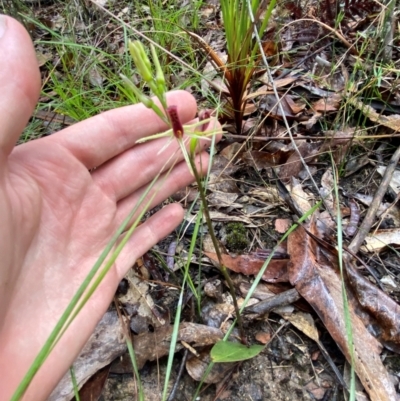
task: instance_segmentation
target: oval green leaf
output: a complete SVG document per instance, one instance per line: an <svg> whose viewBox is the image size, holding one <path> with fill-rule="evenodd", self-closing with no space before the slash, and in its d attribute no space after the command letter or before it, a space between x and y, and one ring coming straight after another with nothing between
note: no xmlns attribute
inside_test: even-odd
<svg viewBox="0 0 400 401"><path fill-rule="evenodd" d="M210 354L213 362L235 362L250 359L258 355L265 347L261 345L253 345L249 347L242 344L238 343L223 341L218 341L213 347Z"/></svg>

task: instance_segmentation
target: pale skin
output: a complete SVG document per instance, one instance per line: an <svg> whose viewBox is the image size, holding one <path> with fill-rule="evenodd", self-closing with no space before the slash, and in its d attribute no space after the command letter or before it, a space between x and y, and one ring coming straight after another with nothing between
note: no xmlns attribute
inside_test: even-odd
<svg viewBox="0 0 400 401"><path fill-rule="evenodd" d="M15 144L33 112L40 90L40 78L35 55L29 35L20 24L11 18L0 16L0 112L0 372L0 399L9 400L78 287L118 227L135 204L143 191L173 154L166 167L174 166L171 173L157 185L152 205L156 205L193 180L176 143L172 142L161 154L157 154L168 138L136 144L137 139L161 132L167 128L162 121L142 105L129 106L104 113L54 134L19 146ZM179 204L169 204L156 213L136 230L103 282L42 367L24 396L24 400L45 400L71 365L109 305L118 284L135 260L172 231L183 219L183 210ZM196 115L196 103L193 97L184 91L176 91L168 94L168 103L177 105L182 123L190 122ZM206 167L209 156L203 152L197 159L197 164ZM203 148L210 143L204 140Z"/></svg>

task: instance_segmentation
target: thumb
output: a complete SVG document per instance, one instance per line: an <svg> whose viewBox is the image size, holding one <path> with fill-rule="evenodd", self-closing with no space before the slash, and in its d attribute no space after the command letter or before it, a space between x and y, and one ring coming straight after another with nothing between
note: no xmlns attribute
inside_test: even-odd
<svg viewBox="0 0 400 401"><path fill-rule="evenodd" d="M12 18L2 15L0 15L0 63L0 151L2 156L6 156L10 154L19 136L25 127L35 107L40 91L40 77L35 54L31 40L28 34L21 24ZM7 158L1 157L2 161Z"/></svg>

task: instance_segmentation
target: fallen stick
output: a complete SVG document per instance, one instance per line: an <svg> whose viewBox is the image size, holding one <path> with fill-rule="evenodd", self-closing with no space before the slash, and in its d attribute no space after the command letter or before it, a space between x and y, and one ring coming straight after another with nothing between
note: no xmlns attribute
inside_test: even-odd
<svg viewBox="0 0 400 401"><path fill-rule="evenodd" d="M348 249L354 253L357 253L360 247L367 236L375 220L379 207L386 192L390 182L395 169L399 161L400 157L400 147L398 147L391 159L386 169L381 182L380 186L375 194L371 204L361 225L356 235L348 247Z"/></svg>

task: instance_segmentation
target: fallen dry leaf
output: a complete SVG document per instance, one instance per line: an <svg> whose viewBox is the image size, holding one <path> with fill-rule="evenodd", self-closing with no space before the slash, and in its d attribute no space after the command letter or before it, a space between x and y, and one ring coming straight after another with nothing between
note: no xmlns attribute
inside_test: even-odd
<svg viewBox="0 0 400 401"><path fill-rule="evenodd" d="M248 191L247 195L248 195L268 203L275 204L281 203L280 202L280 198L279 193L276 187L270 186L264 186L266 187L253 188Z"/></svg>
<svg viewBox="0 0 400 401"><path fill-rule="evenodd" d="M306 105L305 103L295 102L292 97L287 95L286 97L285 95L285 99L290 109L295 116L305 109Z"/></svg>
<svg viewBox="0 0 400 401"><path fill-rule="evenodd" d="M344 354L347 360L351 359L346 332L342 292L342 284L339 276L331 267L322 263L316 259L317 251L317 244L307 233L302 226L290 234L288 241L288 252L290 256L290 262L288 268L290 282L314 309L337 344ZM354 368L364 387L372 401L390 401L396 399L396 393L388 373L382 363L379 355L381 348L379 343L366 329L362 321L356 314L351 304L349 304L350 314L354 345ZM308 224L307 229L312 232L316 230L314 225Z"/></svg>
<svg viewBox="0 0 400 401"><path fill-rule="evenodd" d="M159 311L152 298L149 292L150 286L148 281L143 279L140 275L135 273L133 269L130 269L125 277L128 283L128 289L125 294L121 294L118 298L120 303L125 306L125 309L131 311L130 322L130 327L136 334L149 332L149 325L156 327L165 325L166 321L159 313ZM147 273L147 268L143 266L138 269L142 270Z"/></svg>
<svg viewBox="0 0 400 401"><path fill-rule="evenodd" d="M224 301L223 296L221 296L221 302L216 303L212 302L203 302L201 310L201 315L203 323L209 327L215 327L220 329L225 332L224 327L227 321L232 317L235 312L234 307L232 301L228 299Z"/></svg>
<svg viewBox="0 0 400 401"><path fill-rule="evenodd" d="M256 168L258 170L266 169L271 167L275 167L286 162L289 154L288 152L278 151L274 153L265 152L261 151L247 151L242 154L242 159L246 164Z"/></svg>
<svg viewBox="0 0 400 401"><path fill-rule="evenodd" d="M219 172L211 172L209 176L208 186L207 189L211 191L217 191L229 193L241 193L237 185L235 180L229 175L225 173Z"/></svg>
<svg viewBox="0 0 400 401"><path fill-rule="evenodd" d="M400 193L400 172L399 170L395 170L393 173L391 180L389 185L393 192L397 195ZM377 168L378 173L382 176L383 176L386 170L386 168L387 167L381 166Z"/></svg>
<svg viewBox="0 0 400 401"><path fill-rule="evenodd" d="M313 113L311 117L307 120L304 121L300 121L300 125L301 124L305 126L307 130L311 130L311 128L315 125L316 125L323 115L323 114L319 112L313 111Z"/></svg>
<svg viewBox="0 0 400 401"><path fill-rule="evenodd" d="M290 156L287 160L285 164L280 167L278 175L281 180L285 183L288 183L292 177L297 177L300 172L303 168L303 164L299 155L295 150ZM306 162L310 162L316 157L315 152L316 148L320 146L317 144L312 144L304 141L298 146L298 150L302 157Z"/></svg>
<svg viewBox="0 0 400 401"><path fill-rule="evenodd" d="M282 317L287 320L292 324L299 330L313 340L318 343L319 341L319 335L313 317L309 313L299 312L295 312L288 314L281 314Z"/></svg>
<svg viewBox="0 0 400 401"><path fill-rule="evenodd" d="M325 98L325 97L320 99L312 104L312 108L314 111L321 112L337 111L339 109L341 100L341 96L338 94L333 94L332 96Z"/></svg>
<svg viewBox="0 0 400 401"><path fill-rule="evenodd" d="M102 393L107 380L111 364L98 371L88 380L85 384L79 391L79 395L80 401L88 401L99 400Z"/></svg>
<svg viewBox="0 0 400 401"><path fill-rule="evenodd" d="M189 374L193 379L197 381L201 381L208 367L211 362L210 353L210 348L207 347L199 353L199 357L192 355L189 357L186 363L186 368ZM234 367L236 363L215 363L213 367L207 376L204 380L205 383L217 383L221 382L228 373L228 371Z"/></svg>
<svg viewBox="0 0 400 401"><path fill-rule="evenodd" d="M264 97L259 107L264 113L281 118L282 116L282 110L286 118L295 118L297 113L293 112L293 109L298 110L291 96L287 94L283 96L279 100L282 106L282 109L278 106L278 103L274 94L268 94L264 96Z"/></svg>
<svg viewBox="0 0 400 401"><path fill-rule="evenodd" d="M378 252L387 246L392 245L400 245L400 227L395 229L383 230L379 230L365 238L366 246L365 244L364 250L371 252Z"/></svg>
<svg viewBox="0 0 400 401"><path fill-rule="evenodd" d="M324 205L328 208L330 213L334 215L336 214L336 208L335 208L333 195L334 189L334 180L332 170L331 168L328 168L324 173L321 179L321 183L320 194L324 199Z"/></svg>
<svg viewBox="0 0 400 401"><path fill-rule="evenodd" d="M357 128L348 126L339 131L332 130L324 131L324 134L327 138L320 148L319 153L332 152L334 159L337 164L342 164L345 158L348 154L348 150L352 142Z"/></svg>
<svg viewBox="0 0 400 401"><path fill-rule="evenodd" d="M356 295L358 300L365 310L376 319L382 332L381 331L380 337L383 341L395 343L400 346L400 306L389 296L370 282L370 281L361 275L351 264L346 261L346 270L350 285L351 285Z"/></svg>
<svg viewBox="0 0 400 401"><path fill-rule="evenodd" d="M260 282L252 294L252 298L255 299L261 300L265 300L272 297L277 293L281 292L284 290L278 291L272 291L269 287L275 285L267 284ZM238 286L243 297L246 297L250 289L251 285L247 282L240 280L240 281Z"/></svg>
<svg viewBox="0 0 400 401"><path fill-rule="evenodd" d="M252 220L248 218L245 216L232 216L221 212L215 211L210 211L209 215L210 215L211 220L217 221L228 222L241 222L245 224L249 227L255 227Z"/></svg>
<svg viewBox="0 0 400 401"><path fill-rule="evenodd" d="M360 170L364 167L371 163L371 160L368 154L362 154L364 155L359 155L358 157L348 160L347 161L345 167L345 177L348 177L353 174Z"/></svg>
<svg viewBox="0 0 400 401"><path fill-rule="evenodd" d="M238 194L234 193L229 193L217 191L213 191L212 193L207 196L208 204L214 206L218 208L223 207L230 207L241 208L244 206L243 205L235 203L236 199L240 196Z"/></svg>
<svg viewBox="0 0 400 401"><path fill-rule="evenodd" d="M93 87L97 87L102 88L103 86L104 78L100 71L100 70L98 67L94 66L89 71L87 77L88 80Z"/></svg>
<svg viewBox="0 0 400 401"><path fill-rule="evenodd" d="M277 79L273 81L273 85L269 83L268 79L268 75L267 78L261 78L260 81L261 82L265 84L265 87L258 88L261 90L262 89L267 89L272 90L274 85L276 88L280 88L289 85L299 79L297 78L299 77L290 76L285 78L279 79Z"/></svg>
<svg viewBox="0 0 400 401"><path fill-rule="evenodd" d="M397 285L395 281L391 275L384 275L386 276L382 276L382 278L380 280L381 283L391 287L394 289L397 289Z"/></svg>
<svg viewBox="0 0 400 401"><path fill-rule="evenodd" d="M397 205L393 205L393 203L383 202L378 206L377 217L380 218L383 216L393 219L394 224L395 228L400 226L400 209ZM373 200L373 196L357 193L352 196L358 200L365 205L370 206Z"/></svg>
<svg viewBox="0 0 400 401"><path fill-rule="evenodd" d="M253 254L239 255L234 257L227 254L222 254L222 261L227 268L235 272L247 275L257 275L265 261L266 257L261 259ZM288 282L287 267L288 259L271 259L267 268L262 277L263 280L271 283L282 282ZM218 262L217 254L209 252L204 252L205 255L214 261Z"/></svg>
<svg viewBox="0 0 400 401"><path fill-rule="evenodd" d="M44 53L37 51L36 52L36 56L38 64L38 67L40 67L44 65L49 61L51 60L52 56L50 53Z"/></svg>
<svg viewBox="0 0 400 401"><path fill-rule="evenodd" d="M232 161L236 160L238 156L239 155L244 152L245 147L241 144L237 142L235 142L231 144L222 149L219 153L219 157L220 169L223 168L221 164L225 161L223 160L226 159L225 166L228 166L229 162ZM214 158L213 165L212 169L214 170L217 162L216 161L217 154ZM222 156L224 159L220 159Z"/></svg>
<svg viewBox="0 0 400 401"><path fill-rule="evenodd" d="M355 99L349 99L349 102L359 110L367 117L372 121L384 126L392 129L397 132L400 131L400 115L385 115L377 113L373 107L367 105L362 102Z"/></svg>
<svg viewBox="0 0 400 401"><path fill-rule="evenodd" d="M291 183L289 190L290 196L291 194L292 199L296 204L303 215L304 214L306 213L310 210L312 206L310 200L311 202L312 197L304 191L300 182L294 178L292 178Z"/></svg>

